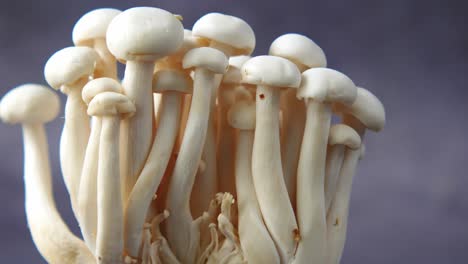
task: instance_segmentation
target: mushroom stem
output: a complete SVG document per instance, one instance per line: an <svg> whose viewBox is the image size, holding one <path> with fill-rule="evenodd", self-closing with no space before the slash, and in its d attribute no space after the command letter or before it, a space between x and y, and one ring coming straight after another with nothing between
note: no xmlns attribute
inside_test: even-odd
<svg viewBox="0 0 468 264"><path fill-rule="evenodd" d="M92 125L91 132L87 146L80 184L80 187L77 201L79 216L80 230L87 245L92 252L95 252L97 227L97 177L99 153L99 142L102 122L100 117L92 117Z"/></svg>
<svg viewBox="0 0 468 264"><path fill-rule="evenodd" d="M339 180L336 193L327 216L327 237L328 263L333 264L339 264L345 244L348 218L349 206L353 176L354 176L359 158L361 153L361 149L354 150L350 149L346 149L342 166L339 175Z"/></svg>
<svg viewBox="0 0 468 264"><path fill-rule="evenodd" d="M272 237L276 244L282 263L287 263L293 258L297 245L297 241L294 235L297 230L297 225L293 209L290 203L283 177L281 161L279 131L279 97L280 93L279 89L273 88L263 85L258 85L256 95L256 122L255 137L253 146L252 169L254 185L261 211L267 227Z"/></svg>
<svg viewBox="0 0 468 264"><path fill-rule="evenodd" d="M325 174L325 209L327 213L334 198L336 192L339 179L340 171L343 162L345 147L344 145L334 145L328 147L327 154Z"/></svg>
<svg viewBox="0 0 468 264"><path fill-rule="evenodd" d="M191 192L194 182L196 173L205 141L210 109L210 104L214 81L214 73L204 68L199 67L195 69L194 87L191 106L179 154L174 169L168 191L167 200L167 207L171 214L166 221L167 238L175 254L182 263L191 263L195 258L197 253L200 235L198 227L195 226L190 209L190 200Z"/></svg>
<svg viewBox="0 0 468 264"><path fill-rule="evenodd" d="M121 200L121 190L119 174L119 167L115 165L119 163L119 138L120 116L102 116L102 125L100 141L97 188L98 222L96 248L96 252L98 263L122 263L123 245L123 212Z"/></svg>
<svg viewBox="0 0 468 264"><path fill-rule="evenodd" d="M296 259L297 263L325 263L326 259L326 220L324 186L325 163L329 132L331 120L331 108L329 104L309 99L307 105L306 121L297 173L297 212L301 241L297 250Z"/></svg>
<svg viewBox="0 0 468 264"><path fill-rule="evenodd" d="M179 126L180 114L181 94L176 92L167 91L163 93L161 104L159 111L159 126L149 155L143 170L138 179L129 197L126 207L125 218L125 247L129 255L137 258L141 242L142 229L145 222L146 213L162 179L171 155Z"/></svg>
<svg viewBox="0 0 468 264"><path fill-rule="evenodd" d="M152 79L154 67L154 62L127 61L125 72L125 76L122 82L124 93L135 103L136 109L135 115L127 119L123 120L122 125L121 146L121 165L123 182L122 199L126 201L142 169L145 162L151 145L153 124L153 115L154 111L153 106L152 83Z"/></svg>
<svg viewBox="0 0 468 264"><path fill-rule="evenodd" d="M280 261L275 245L268 232L263 221L261 212L259 207L252 180L251 164L254 135L253 130L239 130L236 154L235 155L235 175L237 195L239 224L239 234L241 247L248 263L280 263Z"/></svg>
<svg viewBox="0 0 468 264"><path fill-rule="evenodd" d="M107 46L105 38L99 38L94 41L94 45L93 47L99 55L101 59L101 63L103 64L102 71L97 73L94 77L96 78L103 77L107 77L115 79L117 79L117 66L115 57L111 54Z"/></svg>
<svg viewBox="0 0 468 264"><path fill-rule="evenodd" d="M95 263L94 257L83 242L72 234L58 213L53 199L51 174L49 161L47 141L44 127L40 124L23 124L24 152L25 163L24 170L25 192L25 203L27 219L31 234L34 242L42 256L50 263L64 263L68 264L77 263Z"/></svg>

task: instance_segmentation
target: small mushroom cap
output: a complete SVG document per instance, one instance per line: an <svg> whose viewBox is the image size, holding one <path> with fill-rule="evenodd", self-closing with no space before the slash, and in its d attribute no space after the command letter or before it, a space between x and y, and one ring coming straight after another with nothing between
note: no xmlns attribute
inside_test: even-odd
<svg viewBox="0 0 468 264"><path fill-rule="evenodd" d="M335 70L327 68L312 68L302 73L302 81L297 94L298 99L313 99L320 102L324 102L328 103L333 102L340 102L349 105L355 101L357 94L357 88L351 79L344 74Z"/></svg>
<svg viewBox="0 0 468 264"><path fill-rule="evenodd" d="M233 84L237 84L241 83L242 79L241 68L243 64L251 58L250 56L240 55L242 56L234 56L229 58L229 66L227 71L223 76L223 78L222 83Z"/></svg>
<svg viewBox="0 0 468 264"><path fill-rule="evenodd" d="M373 131L378 132L384 128L385 124L385 111L384 107L382 103L376 96L366 89L359 87L357 89L357 95L356 99L352 105L348 105L338 104L334 105L334 110L337 112L347 113L350 114L360 121L369 129Z"/></svg>
<svg viewBox="0 0 468 264"><path fill-rule="evenodd" d="M56 118L60 110L60 101L58 96L50 88L36 84L24 84L9 91L0 101L0 117L3 122L11 124L24 123L32 124L36 123L40 124L49 122Z"/></svg>
<svg viewBox="0 0 468 264"><path fill-rule="evenodd" d="M218 13L210 13L205 15L196 21L192 29L193 34L228 46L234 48L234 52L231 56L240 55L248 55L252 53L255 47L255 35L252 28L243 20L237 17Z"/></svg>
<svg viewBox="0 0 468 264"><path fill-rule="evenodd" d="M352 128L351 127L344 124L336 124L332 126L331 126L329 134L328 145L344 145L348 148L353 149L357 149L360 147L361 143L361 139L358 133Z"/></svg>
<svg viewBox="0 0 468 264"><path fill-rule="evenodd" d="M234 128L242 130L254 130L256 121L256 109L255 102L250 100L243 100L237 102L229 109L227 118L230 125Z"/></svg>
<svg viewBox="0 0 468 264"><path fill-rule="evenodd" d="M101 8L99 9L93 10L87 13L80 18L74 26L72 35L73 43L77 46L90 46L95 39L102 39L106 38L106 34L108 26L114 17L121 13L121 11L117 9L109 8Z"/></svg>
<svg viewBox="0 0 468 264"><path fill-rule="evenodd" d="M90 76L93 74L97 60L98 60L99 56L94 50L88 47L68 47L56 52L50 57L45 66L44 71L45 79L52 88L59 89L64 85L70 85L82 78Z"/></svg>
<svg viewBox="0 0 468 264"><path fill-rule="evenodd" d="M111 116L120 115L124 118L130 117L136 110L134 103L126 96L120 93L110 92L104 92L95 96L91 101L88 106L87 114L91 116Z"/></svg>
<svg viewBox="0 0 468 264"><path fill-rule="evenodd" d="M192 85L193 81L187 74L181 71L172 69L164 69L156 72L153 76L153 92L160 93L167 91L174 91L182 93L192 93Z"/></svg>
<svg viewBox="0 0 468 264"><path fill-rule="evenodd" d="M303 35L291 33L280 36L274 40L271 45L269 50L269 54L272 55L282 57L292 61L300 68L305 69L319 67L327 67L327 62L326 57L322 49L313 41L309 38Z"/></svg>
<svg viewBox="0 0 468 264"><path fill-rule="evenodd" d="M199 48L193 49L186 53L183 59L183 68L185 69L196 68L200 67L205 68L215 73L223 74L227 71L228 65L228 59L224 53L216 49L208 47L201 47Z"/></svg>
<svg viewBox="0 0 468 264"><path fill-rule="evenodd" d="M254 97L251 92L247 88L242 85L237 85L233 88L224 90L221 94L218 94L218 99L222 98L224 103L227 105L233 105L235 102L245 100L253 100Z"/></svg>
<svg viewBox="0 0 468 264"><path fill-rule="evenodd" d="M280 57L263 55L251 58L251 59L244 63L241 69L242 81L244 83L255 85L265 85L273 87L277 87L298 88L301 81L301 74L295 64L288 60Z"/></svg>
<svg viewBox="0 0 468 264"><path fill-rule="evenodd" d="M119 82L111 78L105 77L101 78L100 78L92 80L86 84L83 88L82 93L82 97L83 101L87 104L89 104L94 97L99 94L105 92L109 92L122 93L123 89L123 88Z"/></svg>
<svg viewBox="0 0 468 264"><path fill-rule="evenodd" d="M108 27L106 40L110 52L117 58L121 60L155 61L172 53L179 49L182 44L184 37L184 30L182 24L173 14L162 9L150 7L135 7L127 10L121 13L114 18Z"/></svg>

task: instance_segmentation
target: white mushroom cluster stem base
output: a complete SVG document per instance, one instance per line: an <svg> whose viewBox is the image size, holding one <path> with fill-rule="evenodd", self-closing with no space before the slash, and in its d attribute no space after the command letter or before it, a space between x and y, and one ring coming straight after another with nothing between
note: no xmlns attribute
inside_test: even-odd
<svg viewBox="0 0 468 264"><path fill-rule="evenodd" d="M280 36L271 43L268 55L252 56L256 42L253 29L241 18L218 13L209 13L197 20L191 30L185 29L179 16L156 7L135 7L124 11L108 8L93 10L81 17L73 29L73 47L64 48L53 54L45 65L44 77L53 89L35 84L26 84L13 89L0 100L0 119L6 123L22 125L24 144L24 176L26 216L34 244L47 262L71 264L241 264L338 264L344 252L353 179L364 151L365 130L381 131L385 123L385 111L379 99L368 90L359 87L345 74L328 68L324 51L308 37L291 33ZM45 125L59 115L60 102L53 88L67 95L64 126L60 142L61 169L82 238L72 234L55 207ZM124 76L117 75L117 61L125 64ZM333 121L333 114L342 118L336 125Z"/></svg>

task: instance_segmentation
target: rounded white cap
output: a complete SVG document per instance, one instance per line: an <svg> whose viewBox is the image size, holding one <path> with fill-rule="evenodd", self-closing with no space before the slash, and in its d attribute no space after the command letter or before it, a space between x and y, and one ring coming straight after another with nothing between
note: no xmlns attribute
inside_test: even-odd
<svg viewBox="0 0 468 264"><path fill-rule="evenodd" d="M182 93L192 93L192 85L193 81L188 75L181 71L172 69L162 69L153 74L153 92L160 93L167 91L174 91Z"/></svg>
<svg viewBox="0 0 468 264"><path fill-rule="evenodd" d="M121 13L121 11L117 9L109 8L101 8L99 9L93 10L87 13L80 18L74 26L72 35L73 43L77 46L89 46L96 39L102 39L106 38L107 29L110 23L114 17Z"/></svg>
<svg viewBox="0 0 468 264"><path fill-rule="evenodd" d="M301 80L301 74L295 64L288 60L280 57L263 55L265 56L261 56L253 57L243 64L241 71L243 84L244 83L255 85L267 85L273 87L282 87L295 88L299 87Z"/></svg>
<svg viewBox="0 0 468 264"><path fill-rule="evenodd" d="M105 77L101 78L100 78L89 81L83 88L82 93L82 97L83 101L87 104L89 104L94 97L99 94L105 92L109 92L122 93L123 89L123 88L119 82L111 78Z"/></svg>
<svg viewBox="0 0 468 264"><path fill-rule="evenodd" d="M250 56L241 55L239 56L234 56L229 58L229 66L227 72L223 75L223 79L222 81L223 83L232 84L239 84L242 80L241 68L243 64L251 58Z"/></svg>
<svg viewBox="0 0 468 264"><path fill-rule="evenodd" d="M254 101L247 100L243 100L237 102L233 104L233 106L229 109L227 118L230 125L234 128L242 130L254 130L256 121L256 106Z"/></svg>
<svg viewBox="0 0 468 264"><path fill-rule="evenodd" d="M209 70L215 73L221 74L225 73L228 67L228 60L224 53L216 49L208 47L199 47L201 48L192 49L186 53L183 59L183 68L185 69L196 68L201 67Z"/></svg>
<svg viewBox="0 0 468 264"><path fill-rule="evenodd" d="M340 102L349 105L353 103L357 95L357 88L351 79L342 73L328 68L312 68L302 73L302 80L300 88L298 90L297 97L300 99L312 99L321 102Z"/></svg>
<svg viewBox="0 0 468 264"><path fill-rule="evenodd" d="M234 48L234 55L248 55L252 53L255 47L255 35L252 28L243 20L237 17L218 13L210 13L205 15L196 21L192 29L193 34L196 36L202 37L228 46Z"/></svg>
<svg viewBox="0 0 468 264"><path fill-rule="evenodd" d="M361 145L361 139L359 135L354 129L347 125L343 124L334 124L336 125L332 125L329 132L328 145L344 145L348 148L353 149L358 149Z"/></svg>
<svg viewBox="0 0 468 264"><path fill-rule="evenodd" d="M126 118L132 115L136 110L134 103L126 96L120 93L110 92L104 92L95 96L91 101L88 106L87 114L91 116L110 116L121 115L122 118Z"/></svg>
<svg viewBox="0 0 468 264"><path fill-rule="evenodd" d="M9 91L0 101L0 117L3 122L11 124L24 123L46 123L56 118L60 110L60 101L58 95L49 88L38 84L24 84Z"/></svg>
<svg viewBox="0 0 468 264"><path fill-rule="evenodd" d="M180 21L171 13L158 8L148 7L137 7L126 10L115 17L110 24L107 31L107 45L111 53L117 58L121 60L155 61L176 51L182 44L184 36L184 30Z"/></svg>
<svg viewBox="0 0 468 264"><path fill-rule="evenodd" d="M327 67L327 62L326 57L323 50L313 41L309 38L303 35L291 33L280 36L274 40L271 45L269 50L269 54L272 55L282 57L292 61L301 69L305 69L319 67Z"/></svg>
<svg viewBox="0 0 468 264"><path fill-rule="evenodd" d="M45 66L44 71L45 78L49 85L55 89L60 89L64 85L72 84L82 78L93 75L96 63L99 57L97 53L92 49L88 47L68 47L56 52L50 57Z"/></svg>

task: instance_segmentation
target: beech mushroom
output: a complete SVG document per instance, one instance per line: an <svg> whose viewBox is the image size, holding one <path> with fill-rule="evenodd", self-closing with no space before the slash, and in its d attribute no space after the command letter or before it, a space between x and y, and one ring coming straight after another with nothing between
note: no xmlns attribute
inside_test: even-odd
<svg viewBox="0 0 468 264"><path fill-rule="evenodd" d="M25 202L27 221L34 243L41 254L49 263L82 264L94 263L94 257L83 242L74 235L68 228L57 211L52 192L52 184L47 141L44 124L56 118L59 112L60 104L58 96L46 87L34 84L26 84L13 89L4 96L0 103L0 117L2 121L11 124L21 124L23 129L24 149L24 170Z"/></svg>
<svg viewBox="0 0 468 264"><path fill-rule="evenodd" d="M301 241L297 250L296 261L300 263L326 263L326 219L324 185L326 155L329 132L331 121L331 103L338 102L349 105L354 102L356 95L356 88L352 80L345 75L335 70L324 68L312 68L302 73L302 82L297 94L298 98L305 100L307 109L305 126L297 172L297 212Z"/></svg>
<svg viewBox="0 0 468 264"><path fill-rule="evenodd" d="M122 163L121 167L124 180L123 200L126 201L143 167L151 146L153 123L153 108L152 79L154 68L154 62L174 52L181 46L183 39L183 27L179 20L172 14L162 9L150 7L137 7L126 10L115 17L110 24L107 31L107 44L111 53L120 60L126 61L126 65L124 77L122 84L125 94L135 103L136 111L135 115L122 123L121 142Z"/></svg>
<svg viewBox="0 0 468 264"><path fill-rule="evenodd" d="M167 205L168 209L171 214L166 222L166 228L168 241L175 254L182 263L189 263L195 259L198 248L200 234L198 228L193 220L190 208L190 196L205 141L210 111L210 105L214 82L214 78L215 74L222 74L227 70L228 62L226 56L221 52L215 49L206 47L193 49L186 54L183 61L184 69L195 68L194 85L191 106L185 130L183 139L175 165L168 190Z"/></svg>
<svg viewBox="0 0 468 264"><path fill-rule="evenodd" d="M247 101L239 101L233 105L229 111L227 118L230 125L238 131L237 147L235 157L235 167L238 215L238 225L240 242L244 256L248 263L281 263L274 243L265 225L258 203L253 183L251 165L255 125L255 103Z"/></svg>
<svg viewBox="0 0 468 264"><path fill-rule="evenodd" d="M294 212L289 199L282 172L279 132L279 108L280 90L286 88L298 88L301 76L299 71L293 63L281 57L269 56L259 56L246 61L242 67L242 83L257 85L256 96L256 127L253 147L252 168L253 180L258 201L266 225L276 245L282 263L287 263L293 259L297 246L297 238L295 234L298 229Z"/></svg>
<svg viewBox="0 0 468 264"><path fill-rule="evenodd" d="M280 105L282 113L283 125L283 132L281 140L282 146L282 160L284 179L293 208L296 208L296 175L301 143L305 126L306 112L304 103L297 99L296 94L296 90L291 89L285 92L281 98ZM301 72L311 68L322 67L327 67L327 61L323 51L314 41L307 37L299 34L289 33L281 36L275 39L270 46L268 54L285 58L293 62Z"/></svg>
<svg viewBox="0 0 468 264"><path fill-rule="evenodd" d="M87 146L85 156L80 182L80 186L77 199L78 213L78 217L82 234L86 243L93 253L96 245L97 223L98 218L97 213L97 182L99 151L99 145L101 130L101 119L98 115L91 118L92 123L91 132ZM82 92L83 101L87 104L97 95L104 92L111 92L122 93L122 88L120 84L111 78L104 77L92 80L85 85Z"/></svg>
<svg viewBox="0 0 468 264"><path fill-rule="evenodd" d="M98 57L97 53L93 49L86 47L69 47L59 51L52 55L45 65L44 74L49 85L55 89L60 89L63 93L67 95L67 101L65 107L65 121L60 142L60 159L63 177L71 199L73 209L75 210L77 195L79 188L81 173L90 132L89 116L86 113L86 105L81 98L82 88L93 74Z"/></svg>
<svg viewBox="0 0 468 264"><path fill-rule="evenodd" d="M117 79L117 69L116 60L107 47L106 40L106 34L108 26L114 17L121 13L121 11L113 8L99 8L101 9L92 10L81 17L74 26L72 34L73 42L76 46L85 46L93 48L99 55L100 59L97 64L94 76L95 78L106 77Z"/></svg>
<svg viewBox="0 0 468 264"><path fill-rule="evenodd" d="M191 92L192 88L191 81L185 73L175 70L161 70L155 73L153 80L153 91L162 94L161 104L158 116L159 124L155 138L149 155L145 165L129 197L126 208L125 215L125 247L128 254L132 257L137 257L140 246L142 228L145 221L146 213L155 194L165 172L173 149L179 126L180 116L180 107L182 96L187 93Z"/></svg>
<svg viewBox="0 0 468 264"><path fill-rule="evenodd" d="M115 166L120 162L119 153L119 130L121 119L131 116L135 111L135 107L128 97L119 93L111 92L104 92L95 96L89 104L88 110L88 114L92 116L98 116L102 119L102 124L99 143L99 154L97 188L98 222L96 246L96 254L98 263L122 263L123 245L123 208L121 196L120 175L119 166Z"/></svg>

